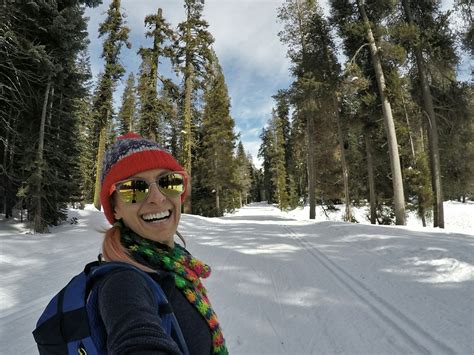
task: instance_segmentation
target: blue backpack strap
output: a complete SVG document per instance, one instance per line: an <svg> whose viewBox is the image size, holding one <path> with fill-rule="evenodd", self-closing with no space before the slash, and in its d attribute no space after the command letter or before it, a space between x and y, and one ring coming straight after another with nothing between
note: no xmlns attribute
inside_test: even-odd
<svg viewBox="0 0 474 355"><path fill-rule="evenodd" d="M110 274L124 270L135 270L144 278L151 289L153 291L161 320L161 324L167 334L171 336L178 346L184 355L190 354L178 323L165 294L161 287L149 274L130 264L121 262L107 262L96 265L88 264L85 269L88 279L88 288L90 291L87 307L91 326L94 330L93 335L94 341L100 351L106 351L106 337L105 328L100 318L97 306L98 291L96 286L97 281Z"/></svg>

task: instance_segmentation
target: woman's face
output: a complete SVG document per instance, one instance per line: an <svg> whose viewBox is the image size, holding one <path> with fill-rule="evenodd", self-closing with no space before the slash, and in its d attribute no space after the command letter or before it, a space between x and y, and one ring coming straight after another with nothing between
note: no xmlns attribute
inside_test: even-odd
<svg viewBox="0 0 474 355"><path fill-rule="evenodd" d="M113 194L114 212L115 219L123 219L125 225L141 236L145 238L165 244L171 247L174 247L174 236L180 219L181 211L181 200L180 196L172 197L165 196L154 183L150 188L150 192L145 200L135 203L127 203L123 202L116 192ZM163 169L153 169L133 175L131 178L138 178L146 180L151 185L158 177L170 171Z"/></svg>

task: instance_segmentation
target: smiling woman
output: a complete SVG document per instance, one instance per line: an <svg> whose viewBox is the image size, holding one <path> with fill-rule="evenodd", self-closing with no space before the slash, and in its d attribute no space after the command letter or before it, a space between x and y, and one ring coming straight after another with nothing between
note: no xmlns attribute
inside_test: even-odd
<svg viewBox="0 0 474 355"><path fill-rule="evenodd" d="M185 248L174 242L174 235L180 236L177 231L181 214L181 205L188 192L188 176L176 159L154 142L133 133L129 133L117 139L106 153L103 165L101 193L101 201L106 218L113 225L105 234L103 246L103 256L106 262L123 262L134 265L149 275L164 292L178 327L172 331L163 328L158 308L150 286L141 273L130 269L126 269L108 274L96 285L100 322L104 325L106 339L96 339L98 343L103 343L107 353L112 354L132 353L149 354L228 354L216 315L211 306L201 279L209 276L211 268L192 256Z"/></svg>

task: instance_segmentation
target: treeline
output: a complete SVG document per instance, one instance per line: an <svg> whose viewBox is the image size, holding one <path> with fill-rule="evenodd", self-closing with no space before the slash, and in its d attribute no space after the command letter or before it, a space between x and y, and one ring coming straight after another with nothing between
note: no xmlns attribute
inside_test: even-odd
<svg viewBox="0 0 474 355"><path fill-rule="evenodd" d="M99 30L104 66L98 78L92 78L87 50L87 24L84 15L85 8L99 5L101 0L7 0L0 7L0 114L1 211L8 219L16 210L40 233L66 219L67 204L93 203L98 207L99 179L104 151L117 136L132 130L158 142L178 158L192 177L192 191L184 206L185 212L217 217L248 202L265 200L284 209L306 203L310 204L310 217L314 219L316 203L332 204L338 201L346 202L346 220L352 220L350 205L369 202L371 222L404 224L406 208L416 209L424 220L432 211L434 226L444 225L442 201L446 199L466 199L474 194L473 171L474 154L473 89L468 83L456 81L459 48L473 52L472 11L467 1L459 1L455 13L464 25L457 33L452 28L453 14L441 12L436 1L330 0L331 17L325 18L315 0L286 0L279 10L279 19L284 26L279 38L287 45L294 81L289 87L274 94L275 106L271 119L263 130L259 154L264 168L256 170L235 132L224 75L212 46L213 38L202 15L204 2L200 0L182 0L185 21L172 28L161 9L145 17L143 30L151 43L149 47L133 48L142 61L138 73L126 73L120 57L124 46L130 48L129 32L119 0L112 0ZM117 110L113 106L113 96L120 79L127 83ZM342 67L336 57L336 39L347 59ZM168 61L176 76L158 65Z"/></svg>
<svg viewBox="0 0 474 355"><path fill-rule="evenodd" d="M278 35L287 48L294 80L289 87L274 94L275 106L271 118L261 133L262 144L259 152L264 168L263 182L265 198L284 209L308 202L310 206L310 218L314 218L317 202L331 206L337 202L345 202L345 220L352 221L351 205L369 202L371 223L404 224L407 209L417 210L425 225L427 216L432 215L434 226L444 227L443 200L472 198L474 194L474 95L472 83L457 81L456 74L460 51L474 54L474 28L470 1L456 1L455 13L441 11L438 1L390 0L330 0L329 17L325 17L317 0L286 0L280 8L278 17L284 28ZM336 43L346 58L342 66L337 58Z"/></svg>
<svg viewBox="0 0 474 355"><path fill-rule="evenodd" d="M9 0L0 9L0 75L2 87L0 92L1 138L1 209L8 219L14 211L26 212L24 217L38 233L65 220L68 202L80 205L94 202L99 209L100 172L105 149L117 136L132 130L159 143L177 157L192 177L192 191L185 204L185 212L213 216L219 216L240 206L251 198L252 164L234 130L234 121L230 114L230 101L224 76L212 46L213 38L202 15L204 2L199 0L183 0L186 19L175 28L168 23L161 9L145 17L143 29L152 46L135 49L142 60L138 73L129 73L119 110L114 110L113 97L118 83L127 74L120 59L122 47L133 47L128 38L129 32L120 0L112 0L105 18L99 28L99 37L103 44L104 67L93 85L87 49L87 24L84 15L85 8L99 5L101 0L41 0L31 1ZM170 62L176 77L166 77L159 66L163 59Z"/></svg>

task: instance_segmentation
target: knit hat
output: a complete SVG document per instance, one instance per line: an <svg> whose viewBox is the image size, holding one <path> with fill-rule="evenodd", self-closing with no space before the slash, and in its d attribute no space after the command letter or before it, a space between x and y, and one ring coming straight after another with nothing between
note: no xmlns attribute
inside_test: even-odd
<svg viewBox="0 0 474 355"><path fill-rule="evenodd" d="M178 163L174 157L156 143L150 140L146 139L135 133L130 132L117 138L116 142L109 148L105 154L102 167L101 184L101 192L100 197L106 219L112 224L114 223L114 213L110 201L110 189L116 183L141 172L157 168L166 169L173 171L184 171L184 168ZM185 191L181 196L181 201L183 201L187 193L187 177L185 180Z"/></svg>

